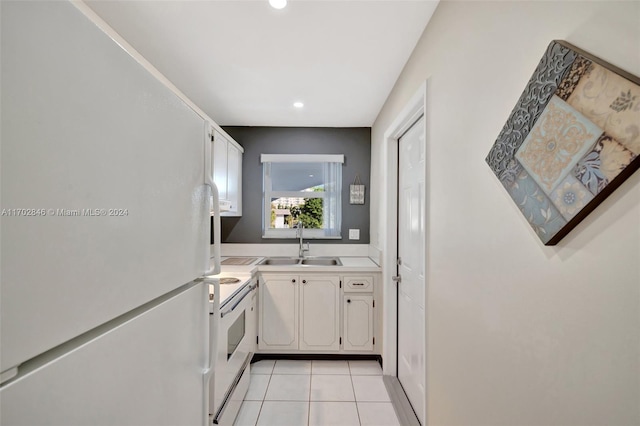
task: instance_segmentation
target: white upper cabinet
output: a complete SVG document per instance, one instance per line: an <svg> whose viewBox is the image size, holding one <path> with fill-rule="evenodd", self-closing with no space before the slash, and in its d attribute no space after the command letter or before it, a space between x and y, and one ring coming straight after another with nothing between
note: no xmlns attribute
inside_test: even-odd
<svg viewBox="0 0 640 426"><path fill-rule="evenodd" d="M221 202L221 216L242 216L242 148L227 136L222 135L219 131L213 131L212 151L213 179L218 189Z"/></svg>
<svg viewBox="0 0 640 426"><path fill-rule="evenodd" d="M227 200L227 149L228 143L226 139L217 132L214 132L214 136L212 144L212 151L213 179L219 191L219 196L221 200Z"/></svg>

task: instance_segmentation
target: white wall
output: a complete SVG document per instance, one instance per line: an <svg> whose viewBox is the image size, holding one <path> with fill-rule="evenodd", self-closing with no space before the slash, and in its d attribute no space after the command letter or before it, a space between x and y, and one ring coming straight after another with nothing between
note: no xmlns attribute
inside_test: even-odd
<svg viewBox="0 0 640 426"><path fill-rule="evenodd" d="M484 160L551 39L563 39L634 74L640 76L640 2L523 2L445 1L440 4L372 129L371 244L384 250L384 203L381 195L384 160L381 155L384 132L424 80L428 78L428 210L427 337L427 399L428 423L434 425L585 425L640 425L640 172L636 173L554 248L543 246Z"/></svg>

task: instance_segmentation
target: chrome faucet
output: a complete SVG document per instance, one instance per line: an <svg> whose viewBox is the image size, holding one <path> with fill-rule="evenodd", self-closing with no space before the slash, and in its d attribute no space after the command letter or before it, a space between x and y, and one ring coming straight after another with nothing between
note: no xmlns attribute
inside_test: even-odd
<svg viewBox="0 0 640 426"><path fill-rule="evenodd" d="M304 225L301 219L298 220L297 228L297 232L299 239L299 258L303 258L305 257L305 253L309 253L310 249L309 244L309 242L306 243L306 248L304 247L303 236Z"/></svg>

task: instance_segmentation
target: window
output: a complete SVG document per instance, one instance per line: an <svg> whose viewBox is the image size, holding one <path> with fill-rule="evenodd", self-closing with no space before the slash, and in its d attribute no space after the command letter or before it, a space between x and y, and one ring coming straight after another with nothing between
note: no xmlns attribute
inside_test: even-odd
<svg viewBox="0 0 640 426"><path fill-rule="evenodd" d="M296 238L298 222L302 222L304 227L304 238L341 238L341 199L343 155L302 155L262 154L261 159L263 166L263 238Z"/></svg>

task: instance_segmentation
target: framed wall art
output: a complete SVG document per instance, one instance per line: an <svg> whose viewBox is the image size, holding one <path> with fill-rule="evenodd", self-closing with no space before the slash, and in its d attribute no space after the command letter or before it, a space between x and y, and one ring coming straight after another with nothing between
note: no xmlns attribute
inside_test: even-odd
<svg viewBox="0 0 640 426"><path fill-rule="evenodd" d="M365 185L361 183L359 176L357 174L354 183L350 185L350 204L365 204Z"/></svg>
<svg viewBox="0 0 640 426"><path fill-rule="evenodd" d="M564 41L551 42L489 153L486 161L544 245L555 245L634 172L640 167L640 79Z"/></svg>

